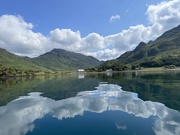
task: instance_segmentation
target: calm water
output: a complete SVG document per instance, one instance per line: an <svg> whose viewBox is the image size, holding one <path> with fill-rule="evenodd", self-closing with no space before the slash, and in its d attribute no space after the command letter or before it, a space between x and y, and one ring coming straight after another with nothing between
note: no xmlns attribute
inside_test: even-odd
<svg viewBox="0 0 180 135"><path fill-rule="evenodd" d="M31 78L19 78L7 80L0 80L0 135L180 135L180 72L142 73L126 73L85 75L75 76L77 75Z"/></svg>

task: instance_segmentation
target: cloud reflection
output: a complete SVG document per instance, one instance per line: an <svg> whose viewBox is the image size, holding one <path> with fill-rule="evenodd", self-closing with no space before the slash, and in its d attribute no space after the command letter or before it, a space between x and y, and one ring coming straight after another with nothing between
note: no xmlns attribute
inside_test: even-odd
<svg viewBox="0 0 180 135"><path fill-rule="evenodd" d="M44 97L40 95L42 93L31 93L27 96L23 96L7 104L6 106L0 107L0 135L11 135L9 134L18 135L24 135L28 132L33 130L35 126L32 123L37 119L43 118L46 114L51 113L53 117L55 117L60 120L68 118L72 118L78 115L83 115L85 111L88 111L97 113L101 113L108 110L118 110L132 114L136 116L136 117L147 118L154 115L156 119L153 128L154 132L158 135L165 135L163 134L173 135L180 134L180 112L172 109L167 108L166 106L158 102L144 101L138 98L137 94L135 93L123 91L120 86L116 85L108 84L100 84L95 91L85 91L81 92L75 97L57 101ZM121 126L118 127L122 128Z"/></svg>

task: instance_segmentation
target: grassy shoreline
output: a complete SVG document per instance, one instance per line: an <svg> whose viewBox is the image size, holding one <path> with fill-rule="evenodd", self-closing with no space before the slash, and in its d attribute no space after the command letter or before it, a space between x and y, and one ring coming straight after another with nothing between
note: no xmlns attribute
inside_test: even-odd
<svg viewBox="0 0 180 135"><path fill-rule="evenodd" d="M166 69L163 67L154 67L152 68L142 68L138 70L134 70L118 71L111 71L95 72L86 72L70 71L52 71L48 72L42 71L38 71L30 73L24 74L13 74L1 75L0 78L11 78L15 77L13 78L18 77L29 77L44 76L64 75L68 75L71 74L69 75L88 74L94 74L113 73L130 72L128 73L135 72L150 72L148 73L152 72L155 73L153 72L158 72L173 71L180 71L180 67L177 67L173 69Z"/></svg>

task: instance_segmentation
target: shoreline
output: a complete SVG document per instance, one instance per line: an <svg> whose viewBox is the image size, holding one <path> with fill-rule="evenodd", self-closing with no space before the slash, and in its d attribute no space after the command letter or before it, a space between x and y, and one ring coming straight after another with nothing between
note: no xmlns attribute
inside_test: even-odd
<svg viewBox="0 0 180 135"><path fill-rule="evenodd" d="M171 71L176 72L180 72L180 67L173 69L165 69L161 67L162 68L146 68L138 70L134 70L118 71L111 71L95 72L89 72L83 71L85 72L71 71L53 71L48 73L44 72L40 72L29 75L30 74L26 75L25 74L21 75L18 75L0 76L0 79L13 78L17 78L19 77L22 78L20 77L25 78L31 78L41 76L55 76L70 75L79 75L84 74L82 75L89 74L102 74L106 73L104 74L111 73L134 73L132 72L139 73L137 72L142 73L149 73L164 72L168 72L166 71L170 72Z"/></svg>
<svg viewBox="0 0 180 135"><path fill-rule="evenodd" d="M180 71L180 68L179 67L174 69L165 69L162 67L158 68L145 68L138 70L132 70L118 71L110 71L96 72L97 71L93 72L85 72L88 73L111 73L112 72L113 73L120 72L124 73L122 72L155 72L164 71L162 72L167 71Z"/></svg>

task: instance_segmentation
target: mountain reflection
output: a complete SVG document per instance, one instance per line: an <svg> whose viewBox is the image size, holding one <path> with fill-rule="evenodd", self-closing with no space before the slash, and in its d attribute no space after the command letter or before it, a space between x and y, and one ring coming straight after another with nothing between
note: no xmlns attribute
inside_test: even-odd
<svg viewBox="0 0 180 135"><path fill-rule="evenodd" d="M167 108L166 106L158 102L144 101L138 98L138 95L135 93L123 91L120 86L116 85L108 84L101 84L93 91L87 91L79 92L76 97L74 97L57 101L46 97L41 96L41 93L31 93L27 96L23 96L7 104L6 106L0 107L0 135L25 135L27 132L32 131L36 127L32 123L37 119L43 118L46 114L50 114L60 120L68 118L73 118L78 115L83 116L84 112L87 111L91 112L100 113L111 110L112 111L117 110L125 112L129 114L133 114L134 116L144 118L148 118L151 116L155 116L155 121L153 129L157 135L165 135L163 134L173 135L180 134L180 112L172 109Z"/></svg>

